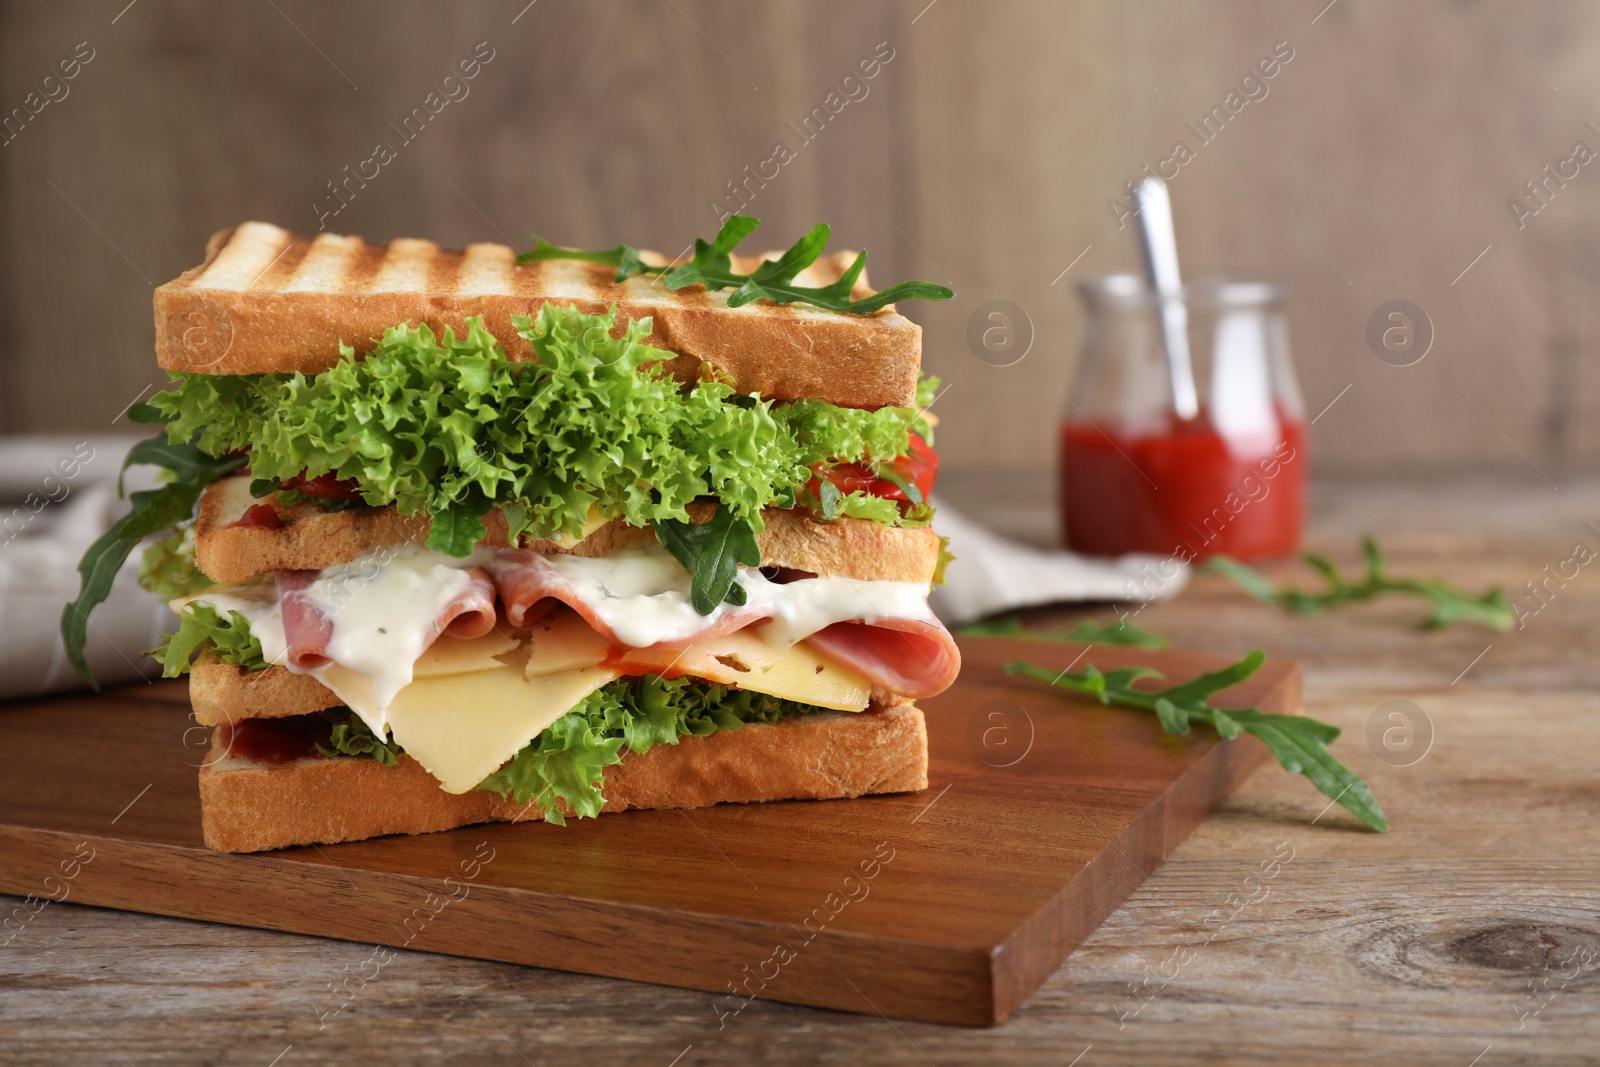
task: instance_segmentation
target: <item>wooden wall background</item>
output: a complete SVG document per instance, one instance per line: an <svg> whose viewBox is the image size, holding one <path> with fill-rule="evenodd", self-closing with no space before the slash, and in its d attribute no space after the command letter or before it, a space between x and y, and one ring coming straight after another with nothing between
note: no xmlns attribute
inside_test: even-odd
<svg viewBox="0 0 1600 1067"><path fill-rule="evenodd" d="M954 383L940 406L948 467L1043 472L1077 343L1075 278L1136 263L1130 231L1119 232L1105 203L1145 163L1153 164L1277 42L1288 41L1295 57L1172 184L1187 264L1285 277L1295 285L1291 329L1307 405L1314 413L1351 386L1313 430L1314 463L1321 473L1377 474L1490 467L1558 473L1600 454L1594 314L1600 162L1582 168L1520 232L1506 202L1583 140L1599 151L1600 11L1594 4L1471 0L1136 3L965 2L732 4L707 0L434 4L273 0L216 5L182 0L101 0L76 5L0 5L0 110L10 112L85 40L95 57L0 153L0 433L101 430L152 381L150 288L196 262L209 232L251 217L311 230L324 184L361 159L482 40L495 58L329 227L374 238L424 234L452 244L534 232L584 247L629 241L673 250L716 226L709 203L776 144L882 41L895 58L750 204L775 244L826 218L844 243L871 248L874 277L949 279L959 299L907 309L926 326L926 365ZM963 326L978 303L998 296L1027 309L1038 338L1022 363L994 369L967 351ZM1437 330L1428 358L1407 369L1379 363L1363 340L1368 314L1395 297L1421 304Z"/></svg>

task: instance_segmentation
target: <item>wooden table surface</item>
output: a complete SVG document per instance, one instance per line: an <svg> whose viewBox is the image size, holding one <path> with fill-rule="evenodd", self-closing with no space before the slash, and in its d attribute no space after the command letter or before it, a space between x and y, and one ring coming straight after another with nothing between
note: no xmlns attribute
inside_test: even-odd
<svg viewBox="0 0 1600 1067"><path fill-rule="evenodd" d="M720 1029L712 995L405 951L343 1013L320 1028L315 1008L330 979L370 957L369 946L52 903L0 950L0 1063L206 1063L288 1067L296 1063L603 1064L898 1063L939 1065L1275 1063L1497 1065L1595 1062L1600 1046L1600 665L1590 651L1600 630L1600 586L1588 566L1553 589L1523 629L1499 635L1464 624L1436 634L1412 630L1419 608L1402 598L1291 619L1204 575L1176 602L1145 609L1138 621L1183 646L1235 653L1257 646L1305 663L1308 712L1346 729L1334 751L1371 782L1394 827L1386 837L1364 832L1297 777L1264 768L1134 894L1007 1025L988 1031L946 1027L756 1002ZM1379 486L1317 486L1313 544L1352 565L1357 531L1380 533L1396 574L1444 576L1471 589L1497 582L1515 595L1559 570L1580 543L1600 553L1600 481L1515 479ZM998 526L1046 537L1048 509L1023 484L954 479L950 496ZM1412 702L1411 719L1432 743L1393 753L1380 741L1396 699ZM1104 609L1028 613L1030 626L1112 616ZM1276 874L1263 884L1244 880L1265 862Z"/></svg>

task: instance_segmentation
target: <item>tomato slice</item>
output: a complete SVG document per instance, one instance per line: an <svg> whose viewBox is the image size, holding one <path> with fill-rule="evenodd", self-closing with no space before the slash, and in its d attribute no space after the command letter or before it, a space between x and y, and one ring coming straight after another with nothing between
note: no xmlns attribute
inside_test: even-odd
<svg viewBox="0 0 1600 1067"><path fill-rule="evenodd" d="M344 500L357 499L362 495L359 484L353 480L339 480L330 471L309 480L302 475L290 477L282 481L280 488L296 491L320 498Z"/></svg>
<svg viewBox="0 0 1600 1067"><path fill-rule="evenodd" d="M819 468L808 486L814 496L817 491L820 477L825 477L844 493L861 491L873 496L896 501L908 501L907 493L892 480L880 477L872 466L864 464L843 464L828 468ZM905 482L916 487L924 501L932 494L940 458L919 433L911 432L909 436L911 448L907 454L887 465Z"/></svg>

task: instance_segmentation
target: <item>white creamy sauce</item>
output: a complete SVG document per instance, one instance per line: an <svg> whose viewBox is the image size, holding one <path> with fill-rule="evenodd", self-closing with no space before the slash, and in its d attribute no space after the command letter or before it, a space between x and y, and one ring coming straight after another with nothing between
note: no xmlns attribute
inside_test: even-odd
<svg viewBox="0 0 1600 1067"><path fill-rule="evenodd" d="M723 602L709 615L699 615L691 605L691 574L661 547L651 546L593 558L551 554L547 562L571 582L588 607L627 645L640 648L683 639L718 622L728 613L751 610L772 617L767 633L775 643L787 647L836 622L857 619L872 621L887 617L933 620L927 601L929 586L923 583L855 580L841 577L821 577L782 584L771 582L758 570L740 566L737 581L746 590L747 602L743 608Z"/></svg>
<svg viewBox="0 0 1600 1067"><path fill-rule="evenodd" d="M414 663L438 635L437 621L444 609L469 587L465 569L486 565L493 557L493 551L480 548L471 556L458 559L415 545L405 545L364 556L350 563L324 569L306 591L309 598L334 624L326 653L335 663L372 679L373 698L379 710L386 708L400 689L412 681Z"/></svg>
<svg viewBox="0 0 1600 1067"><path fill-rule="evenodd" d="M759 570L740 566L737 579L748 595L744 607L724 603L703 617L691 606L691 575L664 549L653 545L593 559L553 553L545 559L571 583L586 605L627 645L641 648L688 638L735 611L770 617L760 634L776 648L786 648L832 624L843 621L897 618L935 621L927 602L928 584L821 577L780 584L768 580ZM321 572L306 593L332 622L333 632L326 651L332 665L308 671L336 693L381 737L387 733L386 711L396 695L412 681L415 663L436 634L436 621L444 609L467 586L462 570L489 565L495 550L479 547L470 558L456 559L417 545L386 549ZM208 592L172 603L175 610L192 601L205 601L221 612L237 611L247 619L268 663L286 666L287 644L275 583L271 580Z"/></svg>

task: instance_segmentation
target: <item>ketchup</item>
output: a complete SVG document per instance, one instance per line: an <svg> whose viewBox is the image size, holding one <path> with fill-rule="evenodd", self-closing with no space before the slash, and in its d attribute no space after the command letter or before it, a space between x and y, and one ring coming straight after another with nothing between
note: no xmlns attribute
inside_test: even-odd
<svg viewBox="0 0 1600 1067"><path fill-rule="evenodd" d="M1285 556L1297 549L1304 522L1306 487L1305 431L1301 421L1277 409L1277 431L1243 437L1223 437L1204 415L1188 422L1171 415L1165 428L1135 433L1068 420L1061 427L1060 502L1065 543L1073 550L1102 556L1141 551L1191 561L1221 554L1244 560Z"/></svg>
<svg viewBox="0 0 1600 1067"><path fill-rule="evenodd" d="M282 480L280 488L301 492L308 495L325 499L347 500L360 498L362 490L355 480L342 480L335 477L330 471L314 478L305 478L302 474Z"/></svg>
<svg viewBox="0 0 1600 1067"><path fill-rule="evenodd" d="M281 518L271 504L255 504L246 509L239 519L232 524L237 527L275 529L281 528L283 524Z"/></svg>
<svg viewBox="0 0 1600 1067"><path fill-rule="evenodd" d="M229 755L267 764L279 765L317 756L316 745L330 743L331 724L319 715L313 714L276 719L251 719L218 727L220 744Z"/></svg>

